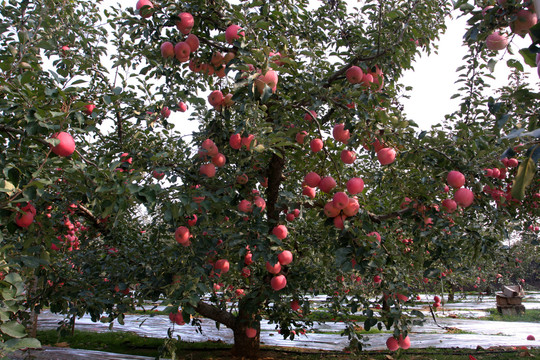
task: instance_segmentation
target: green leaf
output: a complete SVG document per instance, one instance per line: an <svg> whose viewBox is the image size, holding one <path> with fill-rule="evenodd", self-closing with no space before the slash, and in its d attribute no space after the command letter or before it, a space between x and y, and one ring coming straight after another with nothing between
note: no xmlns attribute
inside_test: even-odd
<svg viewBox="0 0 540 360"><path fill-rule="evenodd" d="M22 339L11 339L7 341L3 344L3 349L7 352L11 352L15 351L19 349L30 348L41 348L41 344L40 341L34 338L26 338Z"/></svg>
<svg viewBox="0 0 540 360"><path fill-rule="evenodd" d="M519 51L519 52L522 56L526 64L530 66L535 68L537 67L536 62L536 54L532 53L528 48L524 48L520 50Z"/></svg>
<svg viewBox="0 0 540 360"><path fill-rule="evenodd" d="M510 67L514 68L520 72L523 72L524 70L524 68L522 64L518 61L514 59L509 59L507 62L507 66Z"/></svg>
<svg viewBox="0 0 540 360"><path fill-rule="evenodd" d="M511 194L515 198L519 200L523 200L527 186L531 183L534 177L536 170L536 164L530 156L519 165L517 174L514 180Z"/></svg>
<svg viewBox="0 0 540 360"><path fill-rule="evenodd" d="M17 338L21 338L26 336L25 327L21 324L15 321L9 321L11 322L2 323L4 324L0 325L0 330L5 334L12 337Z"/></svg>

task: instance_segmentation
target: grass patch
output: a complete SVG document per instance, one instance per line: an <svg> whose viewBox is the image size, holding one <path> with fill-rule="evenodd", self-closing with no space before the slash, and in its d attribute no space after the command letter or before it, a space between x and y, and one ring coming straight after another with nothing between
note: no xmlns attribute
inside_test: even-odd
<svg viewBox="0 0 540 360"><path fill-rule="evenodd" d="M434 349L436 348L400 350L394 353L390 353L386 351L369 351L354 355L349 352L330 352L292 348L266 347L261 348L260 358L271 360L306 360L325 359L346 360L353 359L376 360L388 360L390 355L392 359L409 360L464 360L471 354L479 360L514 360L526 356L530 358L540 358L540 349L519 350L509 349L476 350L462 349ZM127 354L149 356L154 357L159 355L160 348L164 346L165 339L141 337L133 333L115 332L100 333L75 331L74 335L59 337L57 332L53 330L38 332L38 339L45 345L53 345L57 344L73 348L104 351ZM218 342L193 343L188 342L176 342L176 355L182 359L231 359L230 350L232 346Z"/></svg>
<svg viewBox="0 0 540 360"><path fill-rule="evenodd" d="M485 317L481 317L478 319L485 320L497 321L520 322L540 322L540 309L534 309L526 310L525 314L513 316L507 315L504 316L498 313L497 309L488 309L489 315Z"/></svg>

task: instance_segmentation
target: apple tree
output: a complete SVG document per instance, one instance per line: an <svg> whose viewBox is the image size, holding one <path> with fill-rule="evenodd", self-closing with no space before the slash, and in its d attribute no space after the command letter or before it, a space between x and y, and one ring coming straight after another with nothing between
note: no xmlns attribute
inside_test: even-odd
<svg viewBox="0 0 540 360"><path fill-rule="evenodd" d="M409 347L407 331L416 320L402 312L425 280L439 279L447 268L457 272L478 257L493 253L511 230L536 220L538 184L530 160L535 163L534 139L519 148L510 130L535 111L522 106L537 94L530 90L516 100L511 83L499 100L485 100L482 91L491 55L479 38L470 38L472 53L464 69L461 110L430 131L419 131L416 123L405 114L399 100L408 90L399 79L420 51L431 52L453 6L445 1L367 1L349 4L343 1L194 1L183 3L141 0L125 8L117 5L100 12L96 4L76 1L62 5L61 13L52 2L12 2L2 8L2 118L0 133L5 144L2 154L1 240L10 247L3 250L14 270L26 280L31 311L45 306L74 317L89 312L94 319L122 321L123 313L144 299L161 300L170 307L173 322L198 324L195 313L233 329L235 354L252 357L259 351L261 320L269 320L284 337L295 338L305 327L304 317L311 311L309 295L327 294L329 311L339 316L362 312L368 317L363 326L395 329L388 348ZM177 132L174 119L188 108L199 129L186 138ZM345 331L353 343L362 346L351 322ZM520 193L504 188L515 178ZM454 5L474 14L479 15L462 1ZM507 116L511 109L520 116Z"/></svg>

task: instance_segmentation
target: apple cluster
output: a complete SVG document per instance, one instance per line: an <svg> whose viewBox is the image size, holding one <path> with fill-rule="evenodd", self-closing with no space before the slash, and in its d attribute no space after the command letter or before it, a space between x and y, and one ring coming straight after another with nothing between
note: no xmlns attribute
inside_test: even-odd
<svg viewBox="0 0 540 360"><path fill-rule="evenodd" d="M526 0L517 6L510 5L506 0L497 0L497 4L488 6L482 10L482 14L487 21L491 21L495 20L499 29L488 35L485 43L488 50L495 51L499 51L505 49L509 44L508 32L504 28L510 26L510 31L523 37L529 32L529 29L537 23L537 15L536 15L533 1Z"/></svg>

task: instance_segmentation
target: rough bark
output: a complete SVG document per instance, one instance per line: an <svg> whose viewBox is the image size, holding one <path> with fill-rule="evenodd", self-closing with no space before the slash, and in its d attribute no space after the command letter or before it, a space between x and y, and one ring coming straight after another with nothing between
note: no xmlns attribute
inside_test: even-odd
<svg viewBox="0 0 540 360"><path fill-rule="evenodd" d="M258 358L260 347L260 321L256 320L255 314L251 311L259 306L253 300L249 301L239 301L239 310L238 315L235 320L235 325L233 329L234 337L234 343L232 351L232 355L244 358L254 359ZM246 333L246 328L253 328L257 330L256 336L252 338L249 338Z"/></svg>

